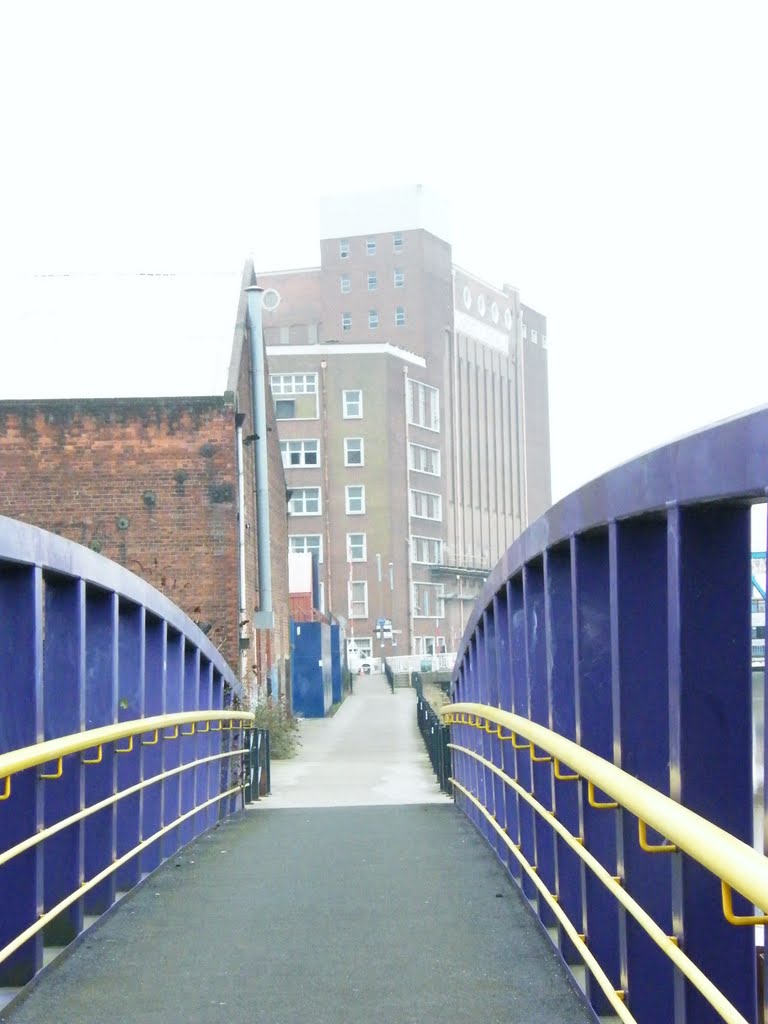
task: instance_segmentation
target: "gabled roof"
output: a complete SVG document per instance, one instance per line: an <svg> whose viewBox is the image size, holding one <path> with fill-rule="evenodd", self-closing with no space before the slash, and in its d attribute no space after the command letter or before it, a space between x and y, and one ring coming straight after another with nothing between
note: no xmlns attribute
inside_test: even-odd
<svg viewBox="0 0 768 1024"><path fill-rule="evenodd" d="M229 385L229 369L241 330L245 307L241 290L254 279L250 261L243 270L220 272L189 272L174 274L117 273L3 277L4 296L0 304L0 348L3 354L0 375L0 399L94 398L223 395Z"/></svg>

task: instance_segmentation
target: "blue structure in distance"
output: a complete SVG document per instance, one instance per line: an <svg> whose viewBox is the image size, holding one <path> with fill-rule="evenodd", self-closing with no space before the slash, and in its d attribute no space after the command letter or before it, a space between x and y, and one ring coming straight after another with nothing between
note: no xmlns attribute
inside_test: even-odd
<svg viewBox="0 0 768 1024"><path fill-rule="evenodd" d="M291 621L293 713L314 718L323 717L330 711L333 701L331 644L331 626L324 622L297 622Z"/></svg>

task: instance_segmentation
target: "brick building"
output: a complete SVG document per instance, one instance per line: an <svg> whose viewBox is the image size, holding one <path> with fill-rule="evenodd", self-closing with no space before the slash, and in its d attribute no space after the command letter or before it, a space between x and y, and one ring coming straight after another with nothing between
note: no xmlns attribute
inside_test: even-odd
<svg viewBox="0 0 768 1024"><path fill-rule="evenodd" d="M455 649L482 581L512 541L551 504L546 329L546 317L523 305L515 287L497 288L454 265L443 211L426 190L419 187L329 201L324 208L319 267L258 273L264 292L264 331L270 363L272 391L289 491L289 542L292 550L317 552L324 606L348 620L347 636L368 654L429 653ZM392 622L392 637L376 636L378 620Z"/></svg>
<svg viewBox="0 0 768 1024"><path fill-rule="evenodd" d="M150 339L142 370L150 396L0 400L0 514L31 522L83 544L126 566L174 600L209 636L253 693L257 689L290 694L290 653L285 480L271 401L266 400L266 438L258 438L252 422L250 343L245 288L254 281L251 265L243 273L218 282L221 300L211 323L202 326L206 281L188 280L186 301L180 302L180 282L173 277L164 291L162 281L127 279L117 282L98 282L100 289L116 286L115 309L130 301L140 331L144 315L147 335L158 328L148 320L154 312L162 325L162 338ZM258 518L255 490L255 461L267 458L272 615L264 615L258 560ZM77 334L87 342L89 312L83 301L61 302L72 294L67 282L43 281L30 294L38 316L61 308L72 317L78 308L86 312L75 324ZM178 362L172 379L160 372L153 378L152 346L175 349L175 360L184 359L196 339L207 348L197 367L197 377L185 376ZM151 397L155 387L178 381L199 389L209 388L216 378L210 372L211 353L222 361L216 377L227 385L219 394L191 394L186 397ZM119 361L107 375L89 386L110 395L126 387ZM170 308L160 315L164 296ZM64 332L66 325L59 319L56 331Z"/></svg>

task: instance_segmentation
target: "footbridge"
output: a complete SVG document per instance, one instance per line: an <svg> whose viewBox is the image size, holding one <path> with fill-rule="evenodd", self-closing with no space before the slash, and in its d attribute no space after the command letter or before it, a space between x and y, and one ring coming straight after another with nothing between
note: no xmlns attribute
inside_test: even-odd
<svg viewBox="0 0 768 1024"><path fill-rule="evenodd" d="M435 767L453 799L440 789L420 737L414 691L389 689L381 676L362 679L332 719L304 723L300 757L274 765L269 797L267 737L253 729L231 671L195 626L157 592L100 556L23 524L0 519L0 893L0 979L7 1003L0 1018L12 1022L73 1021L299 1021L596 1021L757 1024L765 1020L763 930L768 915L768 863L763 852L763 682L751 659L751 507L764 501L768 482L768 410L760 410L701 431L618 468L560 502L513 544L487 581L461 644L447 705L417 713Z"/></svg>

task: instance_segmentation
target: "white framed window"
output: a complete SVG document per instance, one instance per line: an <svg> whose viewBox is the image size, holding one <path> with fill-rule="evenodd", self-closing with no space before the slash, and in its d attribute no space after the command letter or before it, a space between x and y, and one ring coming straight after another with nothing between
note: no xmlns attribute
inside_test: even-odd
<svg viewBox="0 0 768 1024"><path fill-rule="evenodd" d="M441 454L439 450L429 447L411 443L409 445L409 467L411 470L437 476L441 476Z"/></svg>
<svg viewBox="0 0 768 1024"><path fill-rule="evenodd" d="M393 279L394 287L399 288L404 287L405 278L405 274L403 270L399 268L394 269Z"/></svg>
<svg viewBox="0 0 768 1024"><path fill-rule="evenodd" d="M377 290L377 275L376 271L368 271L367 278L368 292Z"/></svg>
<svg viewBox="0 0 768 1024"><path fill-rule="evenodd" d="M403 250L404 246L404 242L403 238L402 233L395 233L393 236L393 249L395 252L399 252Z"/></svg>
<svg viewBox="0 0 768 1024"><path fill-rule="evenodd" d="M522 326L522 336L524 340L527 340L528 334L528 329L527 324L523 323Z"/></svg>
<svg viewBox="0 0 768 1024"><path fill-rule="evenodd" d="M292 516L307 515L319 515L321 511L321 491L320 487L309 487L305 488L295 488L291 489L291 496L288 505L288 514Z"/></svg>
<svg viewBox="0 0 768 1024"><path fill-rule="evenodd" d="M317 373L295 373L293 374L270 374L270 384L273 395L300 395L317 393Z"/></svg>
<svg viewBox="0 0 768 1024"><path fill-rule="evenodd" d="M360 637L356 636L346 640L347 650L347 655L354 654L362 658L372 658L372 637Z"/></svg>
<svg viewBox="0 0 768 1024"><path fill-rule="evenodd" d="M289 553L315 553L318 563L322 563L323 559L322 534L314 534L310 535L289 535Z"/></svg>
<svg viewBox="0 0 768 1024"><path fill-rule="evenodd" d="M344 462L345 466L360 466L364 465L364 439L359 437L344 437Z"/></svg>
<svg viewBox="0 0 768 1024"><path fill-rule="evenodd" d="M376 254L377 245L376 244L376 237L368 237L366 241L366 251L367 255L371 256Z"/></svg>
<svg viewBox="0 0 768 1024"><path fill-rule="evenodd" d="M378 328L379 324L379 318L377 310L370 310L368 316L369 328L374 329Z"/></svg>
<svg viewBox="0 0 768 1024"><path fill-rule="evenodd" d="M289 439L280 442L282 460L284 468L301 467L316 467L320 465L319 452L319 441L315 439Z"/></svg>
<svg viewBox="0 0 768 1024"><path fill-rule="evenodd" d="M358 419L363 417L363 399L361 390L345 390L343 393L343 418L348 419Z"/></svg>
<svg viewBox="0 0 768 1024"><path fill-rule="evenodd" d="M342 274L340 277L340 293L349 293L351 290L351 279L349 274Z"/></svg>
<svg viewBox="0 0 768 1024"><path fill-rule="evenodd" d="M405 314L405 309L401 306L397 306L395 312L395 325L399 327L404 326L406 321Z"/></svg>
<svg viewBox="0 0 768 1024"><path fill-rule="evenodd" d="M349 257L350 250L349 239L339 239L339 254L340 258L345 259Z"/></svg>
<svg viewBox="0 0 768 1024"><path fill-rule="evenodd" d="M437 538L414 536L412 538L412 548L411 559L412 563L432 565L437 565L442 563L442 540Z"/></svg>
<svg viewBox="0 0 768 1024"><path fill-rule="evenodd" d="M365 503L365 485L346 485L345 490L345 505L347 514L364 514L366 510Z"/></svg>
<svg viewBox="0 0 768 1024"><path fill-rule="evenodd" d="M293 373L291 374L270 374L270 383L275 409L276 419L318 419L317 373Z"/></svg>
<svg viewBox="0 0 768 1024"><path fill-rule="evenodd" d="M424 518L436 521L442 521L442 500L440 494L412 489L410 491L410 513L412 517Z"/></svg>
<svg viewBox="0 0 768 1024"><path fill-rule="evenodd" d="M414 617L439 619L444 617L444 584L413 582L413 603Z"/></svg>
<svg viewBox="0 0 768 1024"><path fill-rule="evenodd" d="M408 411L409 423L418 426L438 432L440 428L439 397L438 389L409 378L408 385Z"/></svg>
<svg viewBox="0 0 768 1024"><path fill-rule="evenodd" d="M351 313L347 312L343 312L341 318L342 331L345 332L351 331L352 322Z"/></svg>
<svg viewBox="0 0 768 1024"><path fill-rule="evenodd" d="M535 329L531 329L531 340L533 344L538 344L538 331Z"/></svg>
<svg viewBox="0 0 768 1024"><path fill-rule="evenodd" d="M363 580L359 581L348 581L348 597L349 619L368 619L368 582Z"/></svg>
<svg viewBox="0 0 768 1024"><path fill-rule="evenodd" d="M347 533L347 561L352 562L363 562L367 560L367 540L366 533Z"/></svg>

